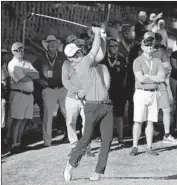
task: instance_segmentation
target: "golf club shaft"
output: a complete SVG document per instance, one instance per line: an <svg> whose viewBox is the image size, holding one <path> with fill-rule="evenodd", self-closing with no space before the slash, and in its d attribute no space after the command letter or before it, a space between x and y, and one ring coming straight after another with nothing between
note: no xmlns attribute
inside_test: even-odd
<svg viewBox="0 0 177 185"><path fill-rule="evenodd" d="M86 28L90 28L91 27L81 24L71 21L67 21L69 20L62 19L55 17L50 16L41 14L37 14L32 12L31 15L33 16L34 15L38 16L52 19L57 20L68 23L72 24Z"/></svg>

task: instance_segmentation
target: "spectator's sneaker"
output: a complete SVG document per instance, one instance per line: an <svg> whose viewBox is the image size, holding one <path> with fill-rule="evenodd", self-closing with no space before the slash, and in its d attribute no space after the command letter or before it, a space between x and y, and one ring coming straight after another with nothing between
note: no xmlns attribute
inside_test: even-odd
<svg viewBox="0 0 177 185"><path fill-rule="evenodd" d="M163 143L172 144L173 144L177 145L177 140L173 138L175 137L172 136L170 135L167 137L164 136L163 139Z"/></svg>
<svg viewBox="0 0 177 185"><path fill-rule="evenodd" d="M90 178L91 181L97 181L101 180L101 174L95 172Z"/></svg>
<svg viewBox="0 0 177 185"><path fill-rule="evenodd" d="M136 147L132 147L131 151L130 152L130 156L136 156L138 153L138 148Z"/></svg>
<svg viewBox="0 0 177 185"><path fill-rule="evenodd" d="M19 147L20 146L16 146L12 147L12 149L10 151L11 154L17 154L23 152Z"/></svg>
<svg viewBox="0 0 177 185"><path fill-rule="evenodd" d="M151 147L146 149L146 154L150 155L157 156L160 154L155 151L151 149L153 148Z"/></svg>
<svg viewBox="0 0 177 185"><path fill-rule="evenodd" d="M66 167L64 171L64 180L67 181L71 181L72 179L72 174L73 168L69 163L69 162L68 160Z"/></svg>

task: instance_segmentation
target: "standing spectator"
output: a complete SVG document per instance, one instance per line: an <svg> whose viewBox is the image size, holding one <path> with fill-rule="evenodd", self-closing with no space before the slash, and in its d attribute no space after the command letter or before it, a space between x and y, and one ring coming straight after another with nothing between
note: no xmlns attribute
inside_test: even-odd
<svg viewBox="0 0 177 185"><path fill-rule="evenodd" d="M155 33L157 30L158 24L157 26L157 21L162 17L163 13L159 13L157 16L155 13L151 13L149 17L149 22L147 28L148 31L151 31Z"/></svg>
<svg viewBox="0 0 177 185"><path fill-rule="evenodd" d="M111 78L110 86L109 91L109 96L113 104L114 124L114 125L116 129L116 137L118 137L118 143L123 146L125 143L123 139L123 129L124 125L123 123L123 119L125 108L126 99L125 95L125 91L126 79L125 80L127 68L126 60L121 56L120 56L118 48L118 42L116 39L112 38L108 40L108 51L103 61L102 60L102 64L106 65L109 71Z"/></svg>
<svg viewBox="0 0 177 185"><path fill-rule="evenodd" d="M147 120L147 122L146 131L145 129L147 145L146 153L152 155L158 155L158 153L153 150L152 149L153 133L154 129L153 122L157 122L158 120L158 99L159 93L157 89L157 84L165 81L165 73L161 62L158 58L154 58L153 55L155 40L155 36L152 32L148 32L144 34L144 38L142 42L142 46L143 54L137 58L135 60L133 64L133 69L135 76L135 82L134 105L134 123L135 121L133 128L133 147L130 153L130 155L134 156L137 155L138 149L138 141L141 133L142 123Z"/></svg>
<svg viewBox="0 0 177 185"><path fill-rule="evenodd" d="M133 46L135 42L134 42L131 30L131 26L129 24L125 24L123 25L122 26L121 31L122 37L121 41L119 43L118 47L119 53L123 56L127 63L128 66L128 58L130 51Z"/></svg>
<svg viewBox="0 0 177 185"><path fill-rule="evenodd" d="M75 70L72 62L68 60L67 60L63 63L62 70L62 82L64 86L68 91L66 97L65 103L66 115L66 123L67 127L68 137L69 140L71 145L71 149L74 149L78 141L78 139L76 131L76 125L77 119L79 115L80 114L82 118L82 135L84 130L85 124L85 117L84 110L85 100L81 100L80 97L79 99L77 94L81 89L82 91L82 87L76 74L76 70ZM76 45L81 48L82 52L85 54L87 54L85 43L85 41L81 39L77 39L77 43ZM93 156L91 152L91 148L90 144L89 144L86 152L87 156Z"/></svg>
<svg viewBox="0 0 177 185"><path fill-rule="evenodd" d="M1 98L2 96L1 105L2 114L1 119L1 128L5 128L7 126L6 123L7 111L6 106L7 108L7 102L9 98L9 86L8 81L9 83L9 77L7 67L8 62L10 61L9 58L9 52L7 50L3 49L1 49Z"/></svg>
<svg viewBox="0 0 177 185"><path fill-rule="evenodd" d="M105 37L101 38L101 29L96 27L92 27L92 30L95 35L91 51L85 57L79 49L75 44L71 44L67 45L65 49L65 53L70 60L75 63L76 72L82 85L83 90L78 93L78 95L81 99L86 98L86 103L84 108L85 116L85 121L86 119L84 133L82 137L78 142L74 150L72 151L71 156L64 171L64 177L65 181L69 181L72 179L72 175L73 167L77 167L84 153L86 146L90 143L95 126L100 122L100 126L102 141L100 151L96 168L94 175L89 179L95 181L101 179L101 174L104 174L107 162L110 145L111 145L113 128L113 122L112 107L110 99L109 101L108 91L107 87L103 80L102 76L99 72L97 62L100 62L104 57L106 50L106 44L105 46L106 39Z"/></svg>
<svg viewBox="0 0 177 185"><path fill-rule="evenodd" d="M140 11L138 17L138 21L135 25L135 40L137 41L141 41L143 37L144 33L145 35L146 29L146 25L147 15L145 11Z"/></svg>
<svg viewBox="0 0 177 185"><path fill-rule="evenodd" d="M65 59L65 58L64 54L58 51L59 46L62 42L54 36L53 35L49 35L46 40L42 40L42 44L46 51L34 64L34 66L39 72L40 78L38 82L42 87L43 88L42 92L43 104L44 111L43 122L42 129L43 127L43 132L44 146L47 147L51 146L52 138L52 129L53 113L56 107L57 103L59 103L59 106L60 110L64 116L65 118L65 109L64 105L66 93L66 89L63 87L62 82L62 65Z"/></svg>
<svg viewBox="0 0 177 185"><path fill-rule="evenodd" d="M34 99L32 94L34 89L33 84L33 80L39 78L39 75L35 68L34 68L30 62L23 60L24 54L24 47L21 42L17 42L12 45L11 49L14 56L13 59L9 62L8 67L8 71L11 78L11 91L9 99L10 105L10 115L13 120L11 128L12 136L12 146L11 153L17 153L21 151L21 140L23 133L25 125L27 119L32 119L33 117L33 101Z"/></svg>
<svg viewBox="0 0 177 185"><path fill-rule="evenodd" d="M171 72L171 69L170 60L166 52L162 46L161 48L161 42L162 38L160 34L159 33L155 33L155 41L156 39L155 46L155 50L153 54L153 57L160 59L160 60L162 63L165 73L165 82L161 83L158 84L158 91L160 92L159 105L159 109L162 109L163 113L163 122L165 134L164 133L163 142L166 143L175 144L177 143L173 136L170 135L170 97L171 92L169 82L169 76ZM171 100L172 103L174 101L172 100Z"/></svg>
<svg viewBox="0 0 177 185"><path fill-rule="evenodd" d="M177 129L177 50L173 52L172 53L170 57L170 58L172 69L170 77L170 84L172 92L173 98L174 102L173 100L173 117L174 119L173 124L173 128L176 129Z"/></svg>
<svg viewBox="0 0 177 185"><path fill-rule="evenodd" d="M164 49L167 49L168 47L168 37L167 32L165 28L165 21L162 19L161 18L158 22L158 27L156 33L158 33L162 35L162 39L161 44L163 45Z"/></svg>

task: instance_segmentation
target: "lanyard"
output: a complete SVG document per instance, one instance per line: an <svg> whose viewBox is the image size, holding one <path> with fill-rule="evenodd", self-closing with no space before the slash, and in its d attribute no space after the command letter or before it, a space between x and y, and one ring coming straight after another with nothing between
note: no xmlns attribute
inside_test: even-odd
<svg viewBox="0 0 177 185"><path fill-rule="evenodd" d="M54 59L52 62L51 62L49 58L48 53L46 51L46 56L48 60L51 67L53 68L54 65L57 57L57 51Z"/></svg>
<svg viewBox="0 0 177 185"><path fill-rule="evenodd" d="M147 60L145 61L147 65L149 70L149 74L153 73L152 72L152 70L153 64L151 59L150 61L150 65Z"/></svg>
<svg viewBox="0 0 177 185"><path fill-rule="evenodd" d="M117 62L117 56L116 56L114 61L113 64L108 56L108 60L111 68L115 67L114 66Z"/></svg>

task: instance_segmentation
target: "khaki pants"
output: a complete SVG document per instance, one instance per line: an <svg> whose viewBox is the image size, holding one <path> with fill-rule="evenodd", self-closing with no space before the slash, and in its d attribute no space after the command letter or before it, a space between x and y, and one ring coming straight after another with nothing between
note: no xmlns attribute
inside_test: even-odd
<svg viewBox="0 0 177 185"><path fill-rule="evenodd" d="M76 125L77 119L79 115L80 114L82 118L82 135L83 133L83 132L85 124L84 106L84 101L82 104L81 100L74 99L72 98L66 97L65 105L66 109L66 121L68 136L69 142L70 140L71 148L74 148L76 146L78 139L76 132Z"/></svg>
<svg viewBox="0 0 177 185"><path fill-rule="evenodd" d="M65 88L55 89L47 88L45 89L44 89L42 93L43 103L44 110L43 123L42 127L43 129L43 134L44 144L46 145L50 145L52 140L52 129L53 113L56 107L57 103L59 104L60 111L61 111L65 118L65 107L64 103L65 103L66 92L67 92Z"/></svg>

